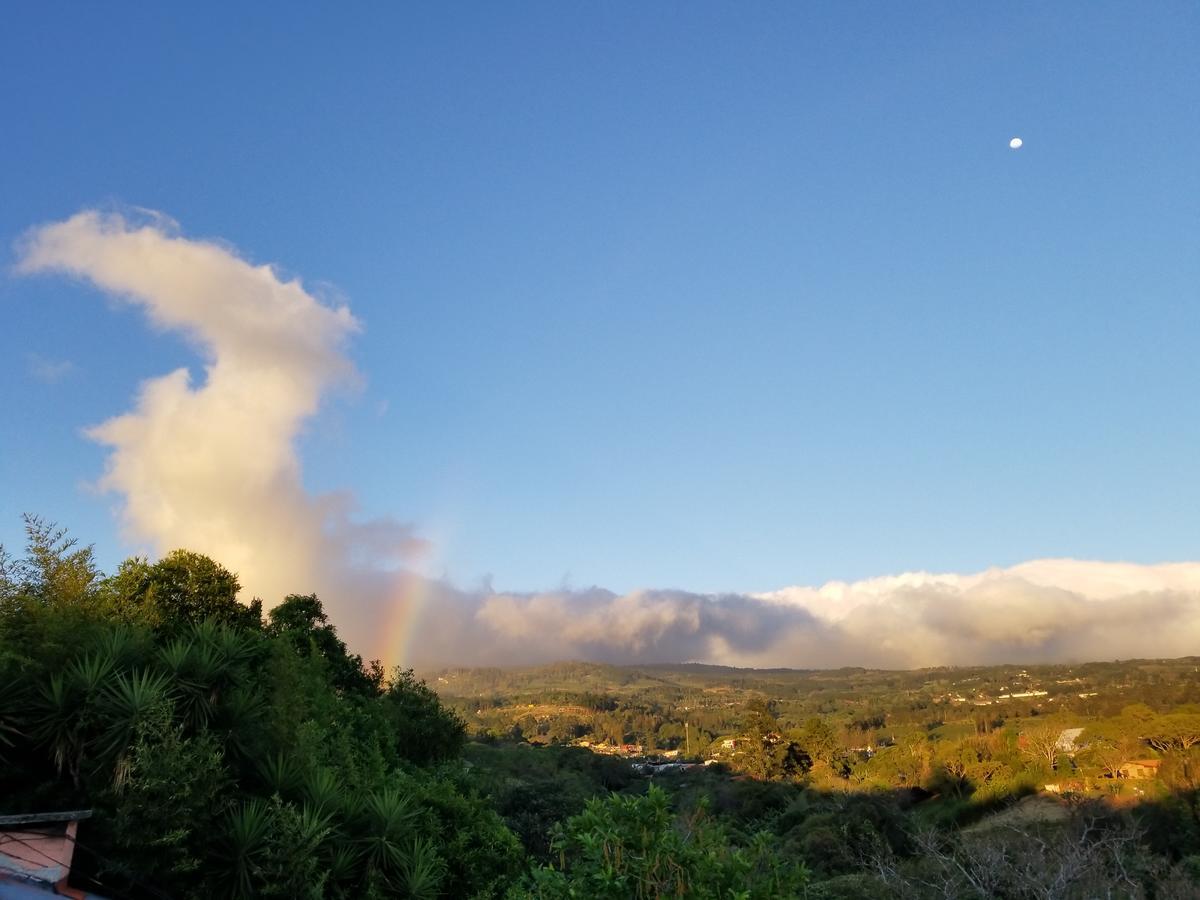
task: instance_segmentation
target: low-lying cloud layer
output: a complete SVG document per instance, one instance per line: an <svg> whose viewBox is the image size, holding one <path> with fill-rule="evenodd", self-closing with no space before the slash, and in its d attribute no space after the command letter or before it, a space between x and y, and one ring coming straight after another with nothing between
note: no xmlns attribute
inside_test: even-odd
<svg viewBox="0 0 1200 900"><path fill-rule="evenodd" d="M140 307L156 327L185 333L205 360L201 379L184 368L144 381L131 411L90 428L88 435L111 449L101 486L121 496L123 522L129 536L160 554L181 546L207 553L238 572L247 594L274 603L290 592L319 592L353 647L397 663L402 638L409 649L405 662L420 664L519 664L573 658L629 662L707 661L735 665L813 667L853 665L908 666L1187 655L1200 648L1200 563L1147 566L1065 560L1042 560L971 575L912 573L849 584L789 588L765 594L711 596L672 590L644 590L621 596L601 589L533 594L467 592L399 569L421 543L397 520L357 521L350 494L311 495L303 487L295 440L330 388L356 378L343 348L359 325L346 308L329 306L270 267L251 265L224 245L182 238L164 218L134 224L120 216L85 212L29 232L19 252L19 272L68 272Z"/></svg>
<svg viewBox="0 0 1200 900"><path fill-rule="evenodd" d="M1167 657L1194 654L1200 646L1200 563L1148 566L1063 559L1036 561L971 575L912 573L849 584L836 581L819 588L793 587L761 595L700 595L677 591L644 591L622 596L598 590L569 594L443 596L442 604L473 612L459 617L459 640L469 634L477 652L468 657L427 637L419 642L430 649L428 662L457 657L478 662L545 661L578 657L616 661L703 661L755 667L831 667L861 665L901 668L949 664L1086 660L1125 657Z"/></svg>

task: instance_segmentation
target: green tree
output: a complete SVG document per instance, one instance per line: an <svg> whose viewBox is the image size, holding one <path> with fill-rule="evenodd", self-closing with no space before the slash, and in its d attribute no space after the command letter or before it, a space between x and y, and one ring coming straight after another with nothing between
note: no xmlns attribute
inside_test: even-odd
<svg viewBox="0 0 1200 900"><path fill-rule="evenodd" d="M383 672L377 661L365 667L361 656L349 652L344 642L338 637L336 629L329 621L321 602L315 594L303 595L292 594L268 612L267 633L285 639L301 656L314 655L326 660L331 681L341 691L366 695L374 695L380 692Z"/></svg>
<svg viewBox="0 0 1200 900"><path fill-rule="evenodd" d="M130 886L149 884L182 896L202 895L208 868L212 867L210 839L231 798L233 784L223 764L219 744L206 734L188 740L171 720L168 708L161 706L137 725L127 777L120 787L108 789L98 796L97 841L105 848L100 867L102 875L125 880Z"/></svg>
<svg viewBox="0 0 1200 900"><path fill-rule="evenodd" d="M3 591L9 595L23 594L42 603L81 605L94 600L102 576L94 560L93 546L79 547L76 539L69 536L67 529L27 513L23 518L27 542L24 560L14 561L4 553Z"/></svg>
<svg viewBox="0 0 1200 900"><path fill-rule="evenodd" d="M419 764L426 764L457 756L465 740L465 724L459 716L441 704L436 694L422 681L416 678L413 671L395 668L380 701L396 744L397 752L404 758Z"/></svg>
<svg viewBox="0 0 1200 900"><path fill-rule="evenodd" d="M832 763L840 748L840 743L835 732L822 718L814 716L806 720L803 727L795 737L798 744L816 761L820 761L828 764Z"/></svg>
<svg viewBox="0 0 1200 900"><path fill-rule="evenodd" d="M412 672L397 672L383 691L378 666L366 671L341 642L315 597L292 597L264 630L256 610L237 603L237 577L211 559L181 550L154 564L134 558L102 584L89 555L52 527L31 522L31 548L27 560L0 559L0 802L6 811L91 807L97 812L81 833L80 863L121 896L495 897L519 876L521 845L454 759L463 743L463 725ZM407 809L397 821L394 797Z"/></svg>
<svg viewBox="0 0 1200 900"><path fill-rule="evenodd" d="M703 900L736 897L748 900L798 896L809 878L807 868L783 855L770 835L758 832L742 845L731 842L730 837L700 809L686 821L676 821L664 791L653 785L645 796L615 796L589 801L584 811L556 830L552 846L558 857L557 865L535 868L526 882L509 893L510 900L576 898L589 897L598 900L645 900L670 897Z"/></svg>
<svg viewBox="0 0 1200 900"><path fill-rule="evenodd" d="M1134 722L1122 717L1100 721L1087 727L1081 738L1081 742L1087 748L1082 757L1095 766L1110 778L1118 777L1122 766L1131 760L1139 757L1145 750L1145 744L1138 735L1139 728Z"/></svg>
<svg viewBox="0 0 1200 900"><path fill-rule="evenodd" d="M1150 745L1164 753L1173 751L1180 752L1188 751L1193 746L1200 745L1200 714L1183 712L1178 712L1156 717L1144 725L1144 736Z"/></svg>
<svg viewBox="0 0 1200 900"><path fill-rule="evenodd" d="M240 586L236 575L205 555L185 550L174 550L152 565L142 558L127 559L106 586L113 603L127 618L142 621L161 631L176 633L205 620L237 627L257 627L261 616L261 603L242 604L237 599Z"/></svg>
<svg viewBox="0 0 1200 900"><path fill-rule="evenodd" d="M1048 771L1056 768L1061 751L1058 744L1061 728L1053 724L1037 724L1022 730L1019 736L1019 746L1022 753L1032 761L1045 766Z"/></svg>
<svg viewBox="0 0 1200 900"><path fill-rule="evenodd" d="M760 700L755 700L748 705L743 717L744 739L733 760L735 766L752 777L761 780L778 780L804 776L812 767L812 758L800 745L780 734L777 718L768 704Z"/></svg>

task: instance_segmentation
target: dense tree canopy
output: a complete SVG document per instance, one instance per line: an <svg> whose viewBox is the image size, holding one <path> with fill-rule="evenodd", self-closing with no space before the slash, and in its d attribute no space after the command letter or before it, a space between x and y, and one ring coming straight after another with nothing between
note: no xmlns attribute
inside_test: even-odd
<svg viewBox="0 0 1200 900"><path fill-rule="evenodd" d="M126 615L158 629L175 630L185 625L208 621L236 626L256 626L261 614L261 603L257 601L247 606L237 600L240 586L236 575L205 555L183 550L174 550L153 565L141 558L126 560L105 586L113 604Z"/></svg>
<svg viewBox="0 0 1200 900"><path fill-rule="evenodd" d="M411 672L397 672L386 684L378 666L367 667L339 641L316 596L290 597L263 624L256 606L239 602L237 576L200 554L176 550L155 564L130 559L108 580L95 569L90 548L78 549L62 531L31 518L27 555L18 561L5 554L0 609L0 675L7 687L0 705L0 794L5 812L87 807L97 810L81 831L79 868L112 896L442 896L499 896L522 865L521 845L457 771L431 768L453 760L462 746L463 726Z"/></svg>
<svg viewBox="0 0 1200 900"><path fill-rule="evenodd" d="M201 554L178 550L157 561L130 559L105 578L91 552L51 523L30 516L25 554L0 556L0 814L89 807L96 813L79 831L76 878L95 892L115 897L675 898L1087 897L1103 886L1119 897L1192 898L1200 871L1200 730L1193 665L1153 663L1111 677L1152 687L1099 708L1069 671L1058 711L1011 705L949 717L931 695L929 673L819 674L791 697L782 674L684 669L690 684L673 684L662 672L567 663L530 672L448 672L437 680L462 692L453 708L411 671L366 662L343 643L317 595L290 594L264 616L260 604L240 601L237 575ZM718 757L674 775L635 770L620 754L665 754L694 764L707 751ZM1026 796L1058 818L1032 827L1018 818ZM1003 690L1024 672L954 675ZM1048 780L1075 801L1032 796ZM1159 774L1143 781L1126 776L1131 759ZM603 752L565 745L585 739Z"/></svg>
<svg viewBox="0 0 1200 900"><path fill-rule="evenodd" d="M377 660L365 667L361 656L350 653L326 615L321 602L315 594L305 595L293 595L288 596L268 613L267 633L287 640L301 656L315 655L324 660L331 681L339 690L367 695L378 693L382 686L383 672Z"/></svg>

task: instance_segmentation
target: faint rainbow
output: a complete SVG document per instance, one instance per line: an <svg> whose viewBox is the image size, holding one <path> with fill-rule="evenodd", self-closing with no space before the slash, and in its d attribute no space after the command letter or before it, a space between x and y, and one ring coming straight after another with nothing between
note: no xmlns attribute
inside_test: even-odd
<svg viewBox="0 0 1200 900"><path fill-rule="evenodd" d="M394 588L389 594L387 606L379 624L381 637L380 648L381 658L387 668L398 665L404 667L411 665L413 640L418 631L418 626L431 594L432 580L421 573L409 571L397 572Z"/></svg>
<svg viewBox="0 0 1200 900"><path fill-rule="evenodd" d="M376 654L388 669L396 665L407 667L412 665L414 645L424 613L435 591L438 573L454 531L449 510L451 504L443 502L441 513L421 529L427 542L427 553L410 568L399 570L395 573L393 585L387 596L387 604L377 622L378 638Z"/></svg>

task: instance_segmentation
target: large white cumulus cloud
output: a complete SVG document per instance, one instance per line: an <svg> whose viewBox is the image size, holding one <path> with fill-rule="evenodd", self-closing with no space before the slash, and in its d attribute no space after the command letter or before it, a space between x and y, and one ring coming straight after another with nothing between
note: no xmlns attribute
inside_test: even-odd
<svg viewBox="0 0 1200 900"><path fill-rule="evenodd" d="M207 553L239 573L245 592L273 604L290 592L325 591L336 604L350 587L379 590L379 585L363 585L351 562L367 548L369 577L372 563L385 565L403 555L413 542L406 528L393 521L353 522L351 499L345 495L312 496L303 489L294 440L331 385L356 377L342 347L359 325L347 308L324 305L295 280L286 280L269 266L254 266L219 244L183 238L161 217L136 224L119 215L87 211L31 231L19 247L18 272L62 271L87 280L102 290L139 306L156 326L185 334L205 360L200 378L183 368L143 382L133 410L88 429L89 436L112 449L100 486L121 495L124 525L131 538L162 553L181 546Z"/></svg>
<svg viewBox="0 0 1200 900"><path fill-rule="evenodd" d="M396 520L357 521L349 494L310 495L303 487L295 440L332 385L356 377L343 348L359 325L346 308L330 306L268 266L254 266L223 245L183 238L161 217L138 223L119 216L85 212L29 232L20 249L18 269L26 273L64 271L139 306L156 326L185 333L205 361L200 375L182 369L145 380L131 410L88 430L110 452L102 485L120 496L125 528L160 554L180 546L207 553L238 572L247 593L273 604L289 592L318 592L355 650L396 663L404 640L410 662L424 665L531 663L573 658L627 662L707 661L734 665L812 667L867 665L894 667L1188 655L1200 649L1200 564L1142 565L1046 559L970 575L914 573L814 588L792 587L765 594L705 595L676 590L643 590L621 596L602 589L526 594L463 591L401 569L418 541Z"/></svg>

